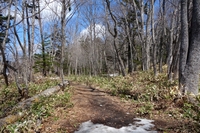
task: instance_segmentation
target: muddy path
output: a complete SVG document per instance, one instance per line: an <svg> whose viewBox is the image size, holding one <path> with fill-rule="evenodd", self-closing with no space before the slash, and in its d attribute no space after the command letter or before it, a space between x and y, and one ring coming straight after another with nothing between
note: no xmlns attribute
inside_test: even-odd
<svg viewBox="0 0 200 133"><path fill-rule="evenodd" d="M134 123L134 112L131 112L130 107L131 109L131 105L130 103L121 101L118 97L111 96L104 92L98 89L78 84L72 84L73 89L74 91L71 100L72 104L73 102L73 107L71 108L65 109L61 108L57 108L56 111L53 116L50 117L44 122L42 132L67 132L71 133L75 131L81 123L90 120L94 123L104 124L110 126L114 127L119 128L123 126L127 126L131 123Z"/></svg>
<svg viewBox="0 0 200 133"><path fill-rule="evenodd" d="M94 124L97 123L117 128L121 128L123 126L127 126L131 123L134 124L135 120L133 119L137 117L135 111L139 105L129 101L122 100L118 97L112 96L104 92L103 90L95 88L89 87L85 85L77 84L73 83L71 84L73 92L71 99L71 102L73 106L69 108L61 107L56 108L54 112L51 116L44 120L41 133L51 133L55 132L72 133L77 130L80 124L89 120L91 120ZM168 119L166 123L166 121L158 118L153 124L155 124L155 128L151 130L157 130L161 128L171 127L175 126L177 122L173 120Z"/></svg>

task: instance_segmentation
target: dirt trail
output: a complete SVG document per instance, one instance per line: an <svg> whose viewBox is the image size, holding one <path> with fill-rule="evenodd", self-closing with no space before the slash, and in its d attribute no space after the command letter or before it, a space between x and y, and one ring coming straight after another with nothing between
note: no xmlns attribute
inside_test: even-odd
<svg viewBox="0 0 200 133"><path fill-rule="evenodd" d="M111 127L119 128L123 126L127 126L131 123L134 123L134 112L131 112L130 108L132 108L131 104L128 102L122 102L119 98L112 96L109 95L98 89L77 84L71 84L74 89L74 93L71 99L72 104L73 102L73 107L71 108L65 109L58 107L56 110L55 115L50 117L44 122L42 132L67 132L71 133L75 131L81 123L90 120L94 123L104 124L108 126L113 126Z"/></svg>
<svg viewBox="0 0 200 133"><path fill-rule="evenodd" d="M133 119L137 117L136 110L143 105L129 101L123 101L118 97L112 96L106 93L100 89L90 87L83 85L73 83L72 85L73 94L71 99L71 103L73 103L73 107L57 107L52 115L43 121L43 124L41 132L44 133L54 133L58 132L65 133L72 133L77 130L80 124L89 120L91 120L94 124L98 123L117 128L121 128L123 126L127 126L131 123L133 125L136 121ZM152 118L155 122L154 121L155 126L153 130L161 133L166 130L170 133L178 132L182 131L182 126L185 125L185 122L169 116L161 111L160 110L158 114L156 110L152 114ZM149 119L148 115L146 118ZM63 93L62 91L58 93Z"/></svg>

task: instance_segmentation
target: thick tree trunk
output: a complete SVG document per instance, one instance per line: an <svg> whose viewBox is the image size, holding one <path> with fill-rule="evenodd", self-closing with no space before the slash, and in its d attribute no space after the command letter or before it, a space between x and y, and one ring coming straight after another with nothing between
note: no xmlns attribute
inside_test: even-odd
<svg viewBox="0 0 200 133"><path fill-rule="evenodd" d="M22 16L23 22L22 20L23 30L23 41L24 45L22 46L23 48L22 47L23 51L23 58L24 64L23 68L24 68L22 73L23 75L23 79L25 83L25 84L27 88L28 82L28 77L27 79L28 75L28 71L27 58L27 46L26 39L26 35L27 31L26 33L27 28L26 30L25 19L25 15L26 11L25 10L26 6L25 8L26 2L26 0L23 0L22 5L23 3L22 10Z"/></svg>
<svg viewBox="0 0 200 133"><path fill-rule="evenodd" d="M188 49L189 36L188 31L188 21L187 14L188 16L187 10L188 12L187 7L187 0L181 0L181 40L180 53L179 70L179 87L181 91L185 91L183 89L184 83L185 85L183 78L185 67L187 59Z"/></svg>
<svg viewBox="0 0 200 133"><path fill-rule="evenodd" d="M193 0L193 13L192 13L191 36L189 44L188 56L184 72L184 90L190 93L197 95L199 91L198 85L199 81L200 65L200 7L200 1L198 0Z"/></svg>
<svg viewBox="0 0 200 133"><path fill-rule="evenodd" d="M166 41L166 33L165 18L166 12L165 8L166 4L165 6L166 2L166 0L163 0L162 5L162 10L163 14L162 15L162 26L163 26L161 38L160 42L159 51L159 72L162 73L163 69L162 70L163 62L163 46L165 45Z"/></svg>
<svg viewBox="0 0 200 133"><path fill-rule="evenodd" d="M33 0L33 10L32 8L33 13L31 14L33 14L31 22L31 42L29 48L30 46L29 53L30 51L29 56L29 61L30 65L29 72L30 76L29 74L29 80L32 81L33 79L33 75L34 77L33 72L33 66L34 62L33 57L33 51L35 40L35 19L36 15L35 17L36 12L35 5L36 7L35 2L35 0Z"/></svg>
<svg viewBox="0 0 200 133"><path fill-rule="evenodd" d="M61 44L61 54L60 69L60 75L63 86L64 84L64 74L63 70L64 64L64 56L65 56L64 54L66 42L66 35L65 31L66 25L66 15L67 9L66 5L67 7L66 3L67 5L67 0L62 0L62 4L61 19L61 33L62 37Z"/></svg>
<svg viewBox="0 0 200 133"><path fill-rule="evenodd" d="M150 38L151 26L150 28L151 20L151 13L149 8L147 8L147 13L146 28L145 26L146 31L145 44L145 49L144 47L145 51L145 56L144 56L145 58L144 63L145 61L144 65L145 63L144 70L149 70L150 66L150 49L151 45Z"/></svg>

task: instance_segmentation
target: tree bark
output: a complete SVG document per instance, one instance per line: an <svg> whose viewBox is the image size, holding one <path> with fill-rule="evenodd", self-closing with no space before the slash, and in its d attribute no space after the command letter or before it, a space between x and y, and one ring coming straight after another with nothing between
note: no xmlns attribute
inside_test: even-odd
<svg viewBox="0 0 200 133"><path fill-rule="evenodd" d="M151 48L150 36L151 32L150 34L151 30L150 24L151 22L151 11L150 10L152 9L147 8L146 11L147 9L147 13L146 28L145 26L146 31L146 35L144 44L146 45L144 45L145 53L144 58L145 56L144 60L145 64L144 62L145 66L144 64L144 70L149 70L150 66L150 46Z"/></svg>
<svg viewBox="0 0 200 133"><path fill-rule="evenodd" d="M166 5L164 4L166 4L166 0L163 0L162 5L162 13L163 11L162 18L162 25L163 29L162 27L162 33L160 41L159 52L159 72L162 73L163 69L162 70L163 62L163 47L166 42L166 38L165 40L166 36L166 29L165 20L166 10L165 9Z"/></svg>
<svg viewBox="0 0 200 133"><path fill-rule="evenodd" d="M189 92L187 93L192 93L196 95L198 94L199 90L198 85L199 81L200 65L200 7L200 1L198 0L193 0L193 11L192 15L191 32L191 37L189 43L188 56L184 72L184 77L183 75L184 81L183 86L184 86L183 90Z"/></svg>
<svg viewBox="0 0 200 133"><path fill-rule="evenodd" d="M23 0L22 5L23 5L22 8L22 16L23 22L22 20L23 30L23 41L24 45L22 46L23 48L22 47L23 51L23 55L24 67L23 65L24 71L22 72L23 74L23 78L26 86L27 88L28 82L28 77L27 79L28 75L28 71L27 56L27 49L26 34L27 33L26 29L27 31L25 23L25 19L26 15L25 17L26 10L25 12L26 8L26 5L25 7L26 3L26 0Z"/></svg>
<svg viewBox="0 0 200 133"><path fill-rule="evenodd" d="M36 15L35 17L36 13L36 8L35 10L36 6L35 8L36 4L35 6L35 0L31 1L33 2L32 17L31 24L31 39L30 43L31 41L29 48L30 52L29 50L29 61L30 65L29 72L29 81L32 81L33 79L33 68L32 70L34 61L33 58L33 51L35 40L35 19Z"/></svg>
<svg viewBox="0 0 200 133"><path fill-rule="evenodd" d="M64 63L65 51L66 39L66 35L65 30L67 21L66 23L67 8L69 3L69 1L67 0L62 0L62 4L61 19L61 34L62 38L61 43L61 54L60 69L60 75L63 86L64 84L64 71L63 73Z"/></svg>
<svg viewBox="0 0 200 133"><path fill-rule="evenodd" d="M156 69L157 61L157 46L155 38L155 33L154 18L154 0L151 0L151 11L152 9L151 14L152 12L151 16L151 20L152 34L152 38L153 52L153 66L154 76L156 79L157 75L157 67Z"/></svg>
<svg viewBox="0 0 200 133"><path fill-rule="evenodd" d="M187 7L187 0L181 0L181 40L180 53L179 70L179 89L183 92L184 92L183 87L185 83L183 75L184 75L184 72L187 59L188 49L189 38L188 29L188 21L187 14L188 16L187 10L188 12Z"/></svg>
<svg viewBox="0 0 200 133"><path fill-rule="evenodd" d="M174 10L173 15L171 19L171 23L170 36L169 50L168 55L167 62L168 66L167 64L168 68L167 70L168 76L168 80L171 81L172 81L173 78L172 73L172 62L174 57L173 56L173 48L174 34L174 29L175 23L174 25L176 13L176 8L175 11Z"/></svg>

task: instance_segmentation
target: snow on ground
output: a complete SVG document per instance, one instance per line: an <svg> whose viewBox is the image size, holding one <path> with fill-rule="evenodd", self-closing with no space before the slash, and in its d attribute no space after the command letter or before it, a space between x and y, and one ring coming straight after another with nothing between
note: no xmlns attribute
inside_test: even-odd
<svg viewBox="0 0 200 133"><path fill-rule="evenodd" d="M153 120L144 119L136 118L135 117L136 122L133 124L135 125L129 124L129 126L125 126L118 129L116 128L111 127L101 124L94 124L90 121L85 122L81 124L77 132L76 130L75 133L158 133L155 131L150 131L151 128L155 126L150 122L153 122Z"/></svg>

